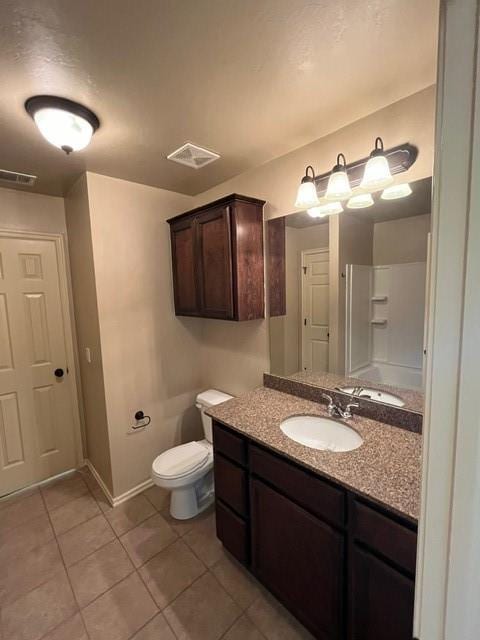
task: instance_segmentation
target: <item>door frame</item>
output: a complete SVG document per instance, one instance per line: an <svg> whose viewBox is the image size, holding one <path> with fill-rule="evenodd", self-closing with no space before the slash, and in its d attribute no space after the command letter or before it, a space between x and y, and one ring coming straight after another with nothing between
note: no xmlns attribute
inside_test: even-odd
<svg viewBox="0 0 480 640"><path fill-rule="evenodd" d="M330 253L330 247L321 247L316 249L308 249L300 251L301 259L299 275L300 279L300 290L301 294L299 299L300 313L300 357L301 370L304 370L304 316L304 281L303 277L304 261L305 256L320 253ZM328 285L330 294L330 263L329 266L329 274ZM330 308L329 310L329 335L330 333ZM328 340L329 344L330 340ZM330 302L330 295L329 300Z"/></svg>
<svg viewBox="0 0 480 640"><path fill-rule="evenodd" d="M66 365L69 371L67 378L70 389L75 456L77 468L83 465L85 459L83 434L79 400L78 371L78 356L74 339L75 330L73 322L74 317L71 294L71 285L69 276L65 235L61 233L48 233L18 230L0 227L0 238L42 240L54 242L57 259L61 308L65 334Z"/></svg>

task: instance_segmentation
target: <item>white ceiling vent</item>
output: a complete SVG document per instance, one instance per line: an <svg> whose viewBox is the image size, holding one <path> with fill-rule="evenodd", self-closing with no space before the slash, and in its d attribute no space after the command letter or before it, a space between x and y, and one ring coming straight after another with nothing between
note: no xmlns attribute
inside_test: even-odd
<svg viewBox="0 0 480 640"><path fill-rule="evenodd" d="M0 169L0 182L5 183L14 184L24 186L34 186L37 176Z"/></svg>
<svg viewBox="0 0 480 640"><path fill-rule="evenodd" d="M220 158L220 155L191 143L186 143L166 157L168 159L173 161L195 169L201 168Z"/></svg>

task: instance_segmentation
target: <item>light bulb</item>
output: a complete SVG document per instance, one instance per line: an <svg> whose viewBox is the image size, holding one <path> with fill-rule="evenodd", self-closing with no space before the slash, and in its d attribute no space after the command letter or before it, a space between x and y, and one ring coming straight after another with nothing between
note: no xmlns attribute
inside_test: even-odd
<svg viewBox="0 0 480 640"><path fill-rule="evenodd" d="M365 194L360 194L356 195L349 199L346 206L350 209L361 209L369 207L373 205L374 201L370 192Z"/></svg>
<svg viewBox="0 0 480 640"><path fill-rule="evenodd" d="M401 183L403 184L394 185L385 189L381 195L381 199L386 200L392 200L401 198L409 196L413 192L409 184L410 183Z"/></svg>
<svg viewBox="0 0 480 640"><path fill-rule="evenodd" d="M325 204L319 206L307 209L308 214L313 218L319 218L334 214L337 214L343 212L343 208L340 202L333 202Z"/></svg>
<svg viewBox="0 0 480 640"><path fill-rule="evenodd" d="M319 203L315 182L315 176L313 167L307 166L305 175L302 179L297 192L297 196L294 207L301 209L308 209L317 206ZM309 175L309 170L311 170L312 176Z"/></svg>
<svg viewBox="0 0 480 640"><path fill-rule="evenodd" d="M383 142L381 138L377 137L375 144L375 149L371 152L370 157L365 167L363 178L360 185L361 188L368 191L374 191L385 187L389 185L393 182L393 178L391 174L389 165L383 149Z"/></svg>
<svg viewBox="0 0 480 640"><path fill-rule="evenodd" d="M346 199L350 197L352 193L346 168L346 162L345 157L341 152L337 157L337 163L333 168L329 180L325 197L328 200L332 200L336 201Z"/></svg>

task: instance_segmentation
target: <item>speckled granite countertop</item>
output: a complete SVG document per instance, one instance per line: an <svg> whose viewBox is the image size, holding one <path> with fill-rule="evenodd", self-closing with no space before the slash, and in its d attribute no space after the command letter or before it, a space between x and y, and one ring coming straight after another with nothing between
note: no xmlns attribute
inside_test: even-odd
<svg viewBox="0 0 480 640"><path fill-rule="evenodd" d="M325 405L267 388L262 387L207 410L208 415L257 442L318 473L342 485L415 522L419 516L421 472L421 435L358 416L348 421L348 425L356 430L362 436L364 444L352 452L336 453L312 449L295 442L282 433L279 425L285 419L294 415L327 415Z"/></svg>
<svg viewBox="0 0 480 640"><path fill-rule="evenodd" d="M394 394L401 398L405 404L403 408L407 410L416 412L423 413L424 403L424 396L422 392L407 388L388 385L361 379L341 376L331 373L316 373L300 371L285 378L308 384L325 388L334 389L338 387L349 386L356 386L369 387Z"/></svg>

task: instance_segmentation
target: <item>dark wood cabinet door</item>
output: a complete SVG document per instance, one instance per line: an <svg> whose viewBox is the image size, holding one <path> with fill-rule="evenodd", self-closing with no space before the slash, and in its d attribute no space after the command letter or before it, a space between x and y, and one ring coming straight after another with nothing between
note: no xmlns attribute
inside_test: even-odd
<svg viewBox="0 0 480 640"><path fill-rule="evenodd" d="M172 268L173 274L174 300L176 314L185 315L199 315L199 300L196 276L195 261L196 257L195 250L195 221L191 218L181 220L171 225Z"/></svg>
<svg viewBox="0 0 480 640"><path fill-rule="evenodd" d="M344 536L257 479L252 479L251 485L252 569L256 575L319 640L331 640L342 638L344 633L342 612L343 608L344 568L343 562L344 548Z"/></svg>
<svg viewBox="0 0 480 640"><path fill-rule="evenodd" d="M353 553L352 600L352 625L350 640L412 640L413 628L414 594L414 581L406 577L366 551L355 546Z"/></svg>
<svg viewBox="0 0 480 640"><path fill-rule="evenodd" d="M202 316L215 318L230 319L234 318L233 297L232 262L230 219L230 210L228 206L210 209L196 217L197 233L198 265L198 278L200 298L200 310Z"/></svg>

